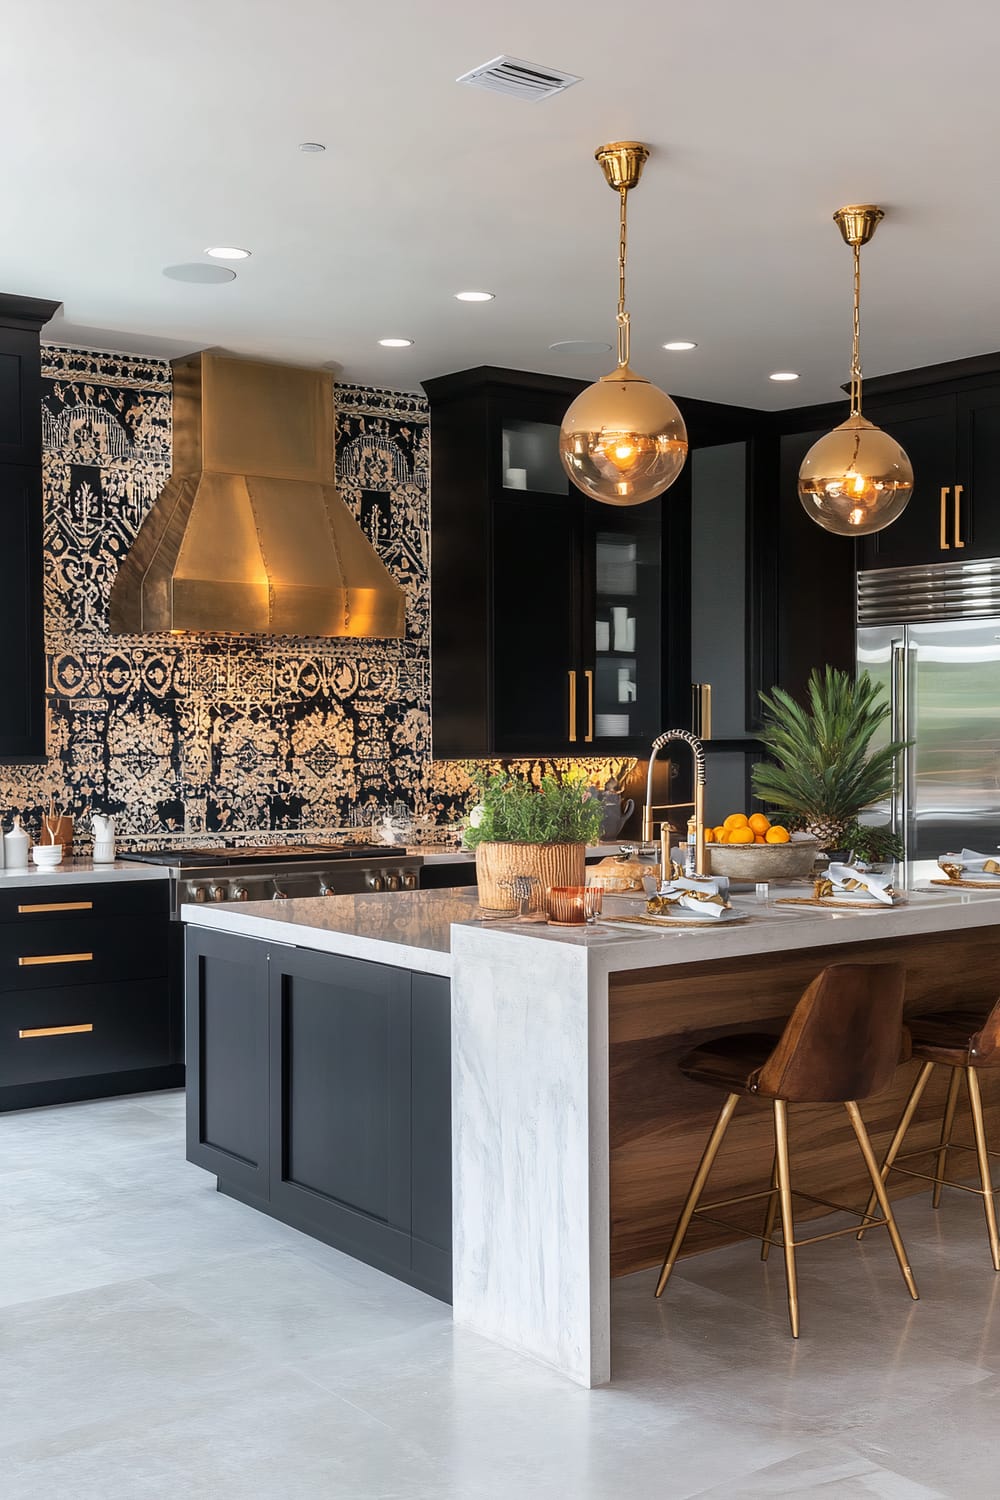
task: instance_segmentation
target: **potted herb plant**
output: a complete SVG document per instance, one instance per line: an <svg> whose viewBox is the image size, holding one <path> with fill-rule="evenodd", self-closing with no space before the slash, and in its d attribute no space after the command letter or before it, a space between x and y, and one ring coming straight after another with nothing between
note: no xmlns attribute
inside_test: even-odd
<svg viewBox="0 0 1000 1500"><path fill-rule="evenodd" d="M516 911L526 899L529 911L543 908L546 888L555 885L584 886L586 845L598 841L603 818L603 802L586 783L586 774L580 770L543 774L537 784L510 771L475 768L471 774L477 792L463 836L464 846L475 850L480 904L493 910Z"/></svg>
<svg viewBox="0 0 1000 1500"><path fill-rule="evenodd" d="M760 695L765 708L764 728L758 737L772 758L752 768L754 795L780 809L781 821L815 835L824 850L847 848L849 830L860 855L858 813L891 793L896 759L905 743L894 741L872 751L872 740L891 714L882 689L864 672L857 678L828 666L811 672L807 685L807 707L802 707L780 686ZM875 852L875 833L889 836L878 844L884 858L895 848L890 830L870 828L865 852Z"/></svg>

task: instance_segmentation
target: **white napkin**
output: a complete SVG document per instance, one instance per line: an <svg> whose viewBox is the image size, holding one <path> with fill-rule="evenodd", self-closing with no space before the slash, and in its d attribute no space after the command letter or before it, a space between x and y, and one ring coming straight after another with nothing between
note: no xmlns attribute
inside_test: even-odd
<svg viewBox="0 0 1000 1500"><path fill-rule="evenodd" d="M718 920L733 912L728 897L729 877L712 877L701 879L677 878L664 885L658 896L653 896L647 904L647 910L653 914L676 914L681 910L685 914L708 920Z"/></svg>
<svg viewBox="0 0 1000 1500"><path fill-rule="evenodd" d="M1000 881L1000 858L987 856L964 848L958 853L947 853L939 856L938 865L953 879L970 878Z"/></svg>
<svg viewBox="0 0 1000 1500"><path fill-rule="evenodd" d="M847 864L834 862L830 864L827 875L833 889L828 893L841 900L869 901L874 898L883 904L892 905L895 894L891 884L891 876L879 875Z"/></svg>

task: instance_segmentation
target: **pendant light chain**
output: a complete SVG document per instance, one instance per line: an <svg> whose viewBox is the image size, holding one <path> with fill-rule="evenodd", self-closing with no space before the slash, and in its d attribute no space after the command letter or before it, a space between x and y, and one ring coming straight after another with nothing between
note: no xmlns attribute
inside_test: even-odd
<svg viewBox="0 0 1000 1500"><path fill-rule="evenodd" d="M851 404L851 416L859 416L861 411L862 375L860 360L860 261L861 243L857 242L853 244L854 267L853 290L854 301L853 312L853 334L850 400Z"/></svg>
<svg viewBox="0 0 1000 1500"><path fill-rule="evenodd" d="M618 335L618 367L628 366L630 354L630 317L625 307L626 291L627 225L627 187L623 185L619 188L620 200L619 272L619 293L617 319Z"/></svg>

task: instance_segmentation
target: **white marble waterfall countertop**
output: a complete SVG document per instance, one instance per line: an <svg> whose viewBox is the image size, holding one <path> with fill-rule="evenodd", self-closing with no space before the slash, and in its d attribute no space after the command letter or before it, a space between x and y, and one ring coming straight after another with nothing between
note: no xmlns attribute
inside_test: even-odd
<svg viewBox="0 0 1000 1500"><path fill-rule="evenodd" d="M96 864L89 858L65 858L56 866L36 866L32 863L29 869L0 869L0 889L46 885L98 884L110 882L164 880L169 879L169 872L163 867L119 860L109 864Z"/></svg>

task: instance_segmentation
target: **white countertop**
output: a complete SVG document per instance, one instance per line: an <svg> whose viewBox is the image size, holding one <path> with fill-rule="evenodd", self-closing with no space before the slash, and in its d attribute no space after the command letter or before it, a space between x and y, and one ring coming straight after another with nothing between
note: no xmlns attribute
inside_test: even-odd
<svg viewBox="0 0 1000 1500"><path fill-rule="evenodd" d="M637 928L633 931L600 923L577 930L532 922L478 920L475 888L301 898L286 901L182 906L182 918L192 924L298 946L363 958L429 973L450 975L452 953L494 942L511 956L511 944L556 944L585 951L587 967L604 973L886 938L1000 925L1000 891L950 891L925 885L937 866L927 861L911 869L907 904L883 910L822 909L776 905L778 895L811 894L811 885L774 887L765 904L752 895L734 895L732 904L749 920L706 923L704 927ZM644 898L605 897L605 916L642 913ZM530 949L523 948L525 964L531 964Z"/></svg>
<svg viewBox="0 0 1000 1500"><path fill-rule="evenodd" d="M26 870L0 869L0 888L38 885L73 884L97 884L110 882L164 880L168 879L168 871L162 867L139 863L128 863L120 859L110 864L96 864L89 858L64 858L59 865L37 867L33 864Z"/></svg>

